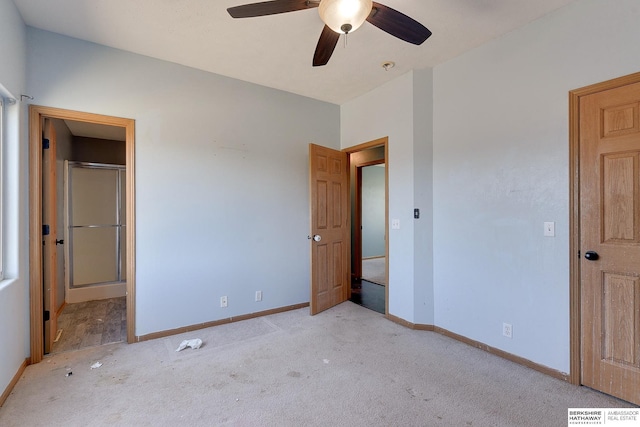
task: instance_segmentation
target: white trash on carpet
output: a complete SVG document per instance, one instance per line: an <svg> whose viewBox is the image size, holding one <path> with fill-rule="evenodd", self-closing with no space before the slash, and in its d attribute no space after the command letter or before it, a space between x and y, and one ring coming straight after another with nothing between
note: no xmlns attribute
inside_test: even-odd
<svg viewBox="0 0 640 427"><path fill-rule="evenodd" d="M176 350L176 352L178 352L186 348L187 347L189 347L193 349L199 349L202 344L202 340L198 338L195 339L187 340L182 341L182 342Z"/></svg>

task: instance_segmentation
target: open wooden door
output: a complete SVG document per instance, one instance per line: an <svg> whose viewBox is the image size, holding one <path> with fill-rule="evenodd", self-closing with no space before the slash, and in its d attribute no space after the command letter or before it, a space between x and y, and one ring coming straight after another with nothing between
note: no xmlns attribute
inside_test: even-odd
<svg viewBox="0 0 640 427"><path fill-rule="evenodd" d="M57 280L57 203L57 189L56 140L56 133L52 120L45 119L44 128L42 158L42 189L43 249L42 265L43 269L43 294L44 316L44 353L50 353L57 330L57 306L56 302Z"/></svg>
<svg viewBox="0 0 640 427"><path fill-rule="evenodd" d="M580 218L581 334L581 382L585 385L636 404L640 404L640 82L580 97Z"/></svg>
<svg viewBox="0 0 640 427"><path fill-rule="evenodd" d="M348 157L346 153L313 144L309 144L309 156L311 229L310 242L312 246L311 253L311 314L314 315L347 300L350 283L349 263L350 249L350 220L348 198Z"/></svg>

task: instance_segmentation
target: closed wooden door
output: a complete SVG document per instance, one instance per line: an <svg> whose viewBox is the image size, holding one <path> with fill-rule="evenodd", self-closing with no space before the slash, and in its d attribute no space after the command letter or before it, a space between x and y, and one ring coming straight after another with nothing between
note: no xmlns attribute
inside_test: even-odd
<svg viewBox="0 0 640 427"><path fill-rule="evenodd" d="M581 359L581 382L585 385L640 405L640 82L581 97L580 103L580 191Z"/></svg>
<svg viewBox="0 0 640 427"><path fill-rule="evenodd" d="M311 314L313 315L332 307L347 300L349 285L350 224L348 198L348 158L346 153L315 145L310 143L309 150L310 176L311 243Z"/></svg>

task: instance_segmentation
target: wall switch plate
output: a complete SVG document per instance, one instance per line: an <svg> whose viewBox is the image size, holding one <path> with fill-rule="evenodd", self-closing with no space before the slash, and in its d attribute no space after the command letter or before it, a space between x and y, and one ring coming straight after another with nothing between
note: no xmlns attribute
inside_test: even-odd
<svg viewBox="0 0 640 427"><path fill-rule="evenodd" d="M400 229L400 220L398 219L392 219L391 224L391 228L394 229Z"/></svg>
<svg viewBox="0 0 640 427"><path fill-rule="evenodd" d="M555 237L555 222L544 222L544 236L549 237Z"/></svg>
<svg viewBox="0 0 640 427"><path fill-rule="evenodd" d="M228 303L227 296L222 296L220 299L220 307L224 307L223 308L228 306Z"/></svg>
<svg viewBox="0 0 640 427"><path fill-rule="evenodd" d="M262 291L256 291L255 296L255 301L258 302L262 301Z"/></svg>
<svg viewBox="0 0 640 427"><path fill-rule="evenodd" d="M508 338L512 338L512 325L507 323L503 323L503 336L507 337Z"/></svg>

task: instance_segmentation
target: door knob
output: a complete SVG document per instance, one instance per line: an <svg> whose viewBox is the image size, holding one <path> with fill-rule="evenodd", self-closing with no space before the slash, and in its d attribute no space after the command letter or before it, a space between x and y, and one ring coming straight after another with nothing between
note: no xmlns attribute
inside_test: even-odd
<svg viewBox="0 0 640 427"><path fill-rule="evenodd" d="M586 259L590 261L594 261L599 259L599 256L597 252L593 251L587 251L585 254L585 259Z"/></svg>
<svg viewBox="0 0 640 427"><path fill-rule="evenodd" d="M309 236L308 235L308 239L312 239L316 242L322 241L321 240L321 236L317 234L315 235L313 237Z"/></svg>

